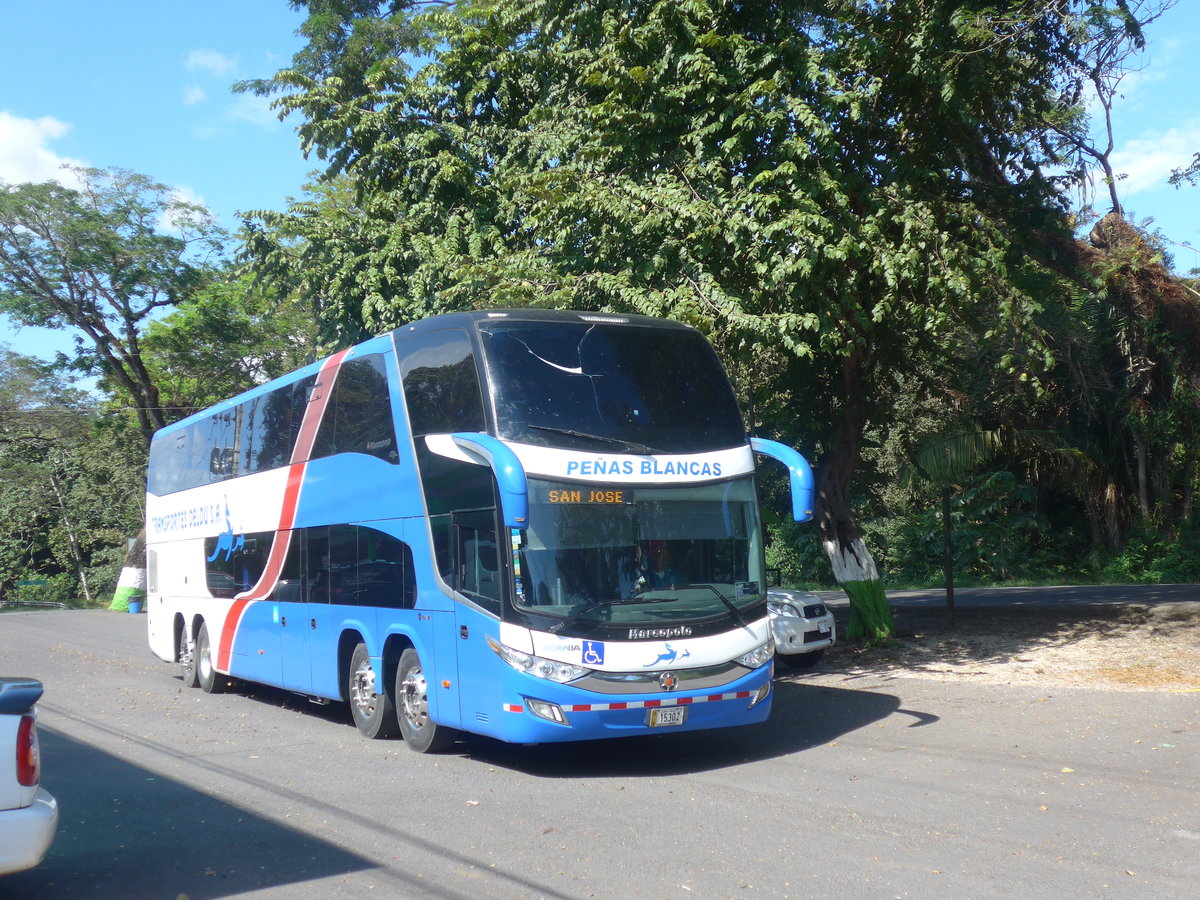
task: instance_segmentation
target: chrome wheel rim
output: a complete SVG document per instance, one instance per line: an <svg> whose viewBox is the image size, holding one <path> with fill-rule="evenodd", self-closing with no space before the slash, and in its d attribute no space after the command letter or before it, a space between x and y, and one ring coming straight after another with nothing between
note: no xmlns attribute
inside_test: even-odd
<svg viewBox="0 0 1200 900"><path fill-rule="evenodd" d="M418 729L424 727L428 721L427 682L422 671L418 666L407 671L401 684L402 704L405 717L413 727Z"/></svg>
<svg viewBox="0 0 1200 900"><path fill-rule="evenodd" d="M375 686L375 676L374 669L367 660L356 669L351 680L351 699L356 709L364 719L371 719L375 714L376 710L377 692Z"/></svg>
<svg viewBox="0 0 1200 900"><path fill-rule="evenodd" d="M194 651L194 644L188 639L186 631L181 631L179 645L179 661L185 676L192 672L195 664Z"/></svg>

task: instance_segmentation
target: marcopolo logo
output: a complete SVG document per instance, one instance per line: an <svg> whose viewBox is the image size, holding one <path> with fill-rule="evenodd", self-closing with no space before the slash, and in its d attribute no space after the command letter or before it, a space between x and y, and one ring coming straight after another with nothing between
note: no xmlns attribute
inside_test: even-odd
<svg viewBox="0 0 1200 900"><path fill-rule="evenodd" d="M630 628L627 636L629 640L662 640L687 637L693 635L693 629L689 626L674 626L670 627L648 628Z"/></svg>

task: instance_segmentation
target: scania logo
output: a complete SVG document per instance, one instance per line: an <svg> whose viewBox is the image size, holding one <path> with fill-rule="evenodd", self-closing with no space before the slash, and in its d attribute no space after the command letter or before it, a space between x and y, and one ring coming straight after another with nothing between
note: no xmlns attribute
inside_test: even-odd
<svg viewBox="0 0 1200 900"><path fill-rule="evenodd" d="M665 691L673 691L678 685L678 678L673 672L664 672L659 675L658 680L661 688Z"/></svg>

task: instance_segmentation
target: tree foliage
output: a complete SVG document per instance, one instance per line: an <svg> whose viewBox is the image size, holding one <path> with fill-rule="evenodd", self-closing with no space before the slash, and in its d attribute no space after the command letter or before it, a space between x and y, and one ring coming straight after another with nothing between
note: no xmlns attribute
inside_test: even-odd
<svg viewBox="0 0 1200 900"><path fill-rule="evenodd" d="M165 423L157 388L142 359L141 342L147 322L157 312L189 298L213 278L212 260L223 251L223 235L205 209L180 199L169 188L142 175L119 169L106 170L77 168L72 171L80 186L75 189L56 182L0 186L0 312L20 324L66 329L77 335L74 355L65 362L78 371L102 376L131 401L147 444L152 431Z"/></svg>
<svg viewBox="0 0 1200 900"><path fill-rule="evenodd" d="M462 0L456 3L307 0L303 47L287 70L241 88L274 95L281 112L295 112L305 150L325 163L318 182L285 210L250 213L242 239L255 281L216 263L221 236L202 210L179 205L162 186L120 170L83 172L85 187L3 186L0 308L14 319L77 329L81 339L74 366L102 373L101 385L148 429L386 328L453 309L523 305L642 312L697 324L718 344L753 428L806 449L818 471L818 541L776 521L773 560L811 573L819 549L852 598L851 635L881 641L892 631L873 550L899 572L927 572L942 554L969 577L1008 577L1041 562L1080 574L1093 547L1114 554L1134 534L1140 546L1195 521L1200 305L1166 269L1160 246L1131 234L1119 214L1083 244L1069 231L1065 186L1108 157L1090 138L1084 88L1117 87L1145 41L1142 30L1171 0L782 0ZM118 504L102 485L123 483L105 460L133 460L118 421L51 381L52 407L63 406L61 463L86 474L70 481L78 554L56 514L48 444L6 442L0 465L43 490L28 492L40 526L0 543L0 579L42 564L81 579L107 552L86 537L128 520L133 487ZM988 466L906 487L900 476L924 442L966 432L1039 434L1077 466L990 446ZM784 486L763 468L768 506ZM0 503L20 504L19 492L5 488ZM19 408L5 422L34 421Z"/></svg>
<svg viewBox="0 0 1200 900"><path fill-rule="evenodd" d="M0 537L0 595L11 593L20 580L48 583L29 588L25 593L73 601L80 596L87 605L106 599L121 562L126 536L137 533L142 517L145 451L138 429L125 426L120 416L102 419L92 397L64 382L43 364L3 348L0 354L0 509L9 525Z"/></svg>
<svg viewBox="0 0 1200 900"><path fill-rule="evenodd" d="M1118 192L1118 181L1125 176L1115 171L1111 160L1116 144L1113 115L1124 81L1136 71L1146 44L1145 30L1174 6L1178 0L1084 0L1072 21L1077 43L1075 77L1069 81L1070 103L1062 105L1048 122L1063 141L1067 154L1072 157L1081 181L1086 183L1086 171L1093 167L1098 168L1111 205L1110 211L1124 215ZM1093 137L1085 112L1089 106L1094 106L1094 116L1100 119L1100 138ZM1071 118L1060 118L1064 112Z"/></svg>
<svg viewBox="0 0 1200 900"><path fill-rule="evenodd" d="M322 356L317 327L308 307L289 296L279 297L261 292L248 277L227 269L222 276L177 305L170 313L149 323L142 344L142 355L168 417L178 419L305 365Z"/></svg>
<svg viewBox="0 0 1200 900"><path fill-rule="evenodd" d="M304 139L355 192L353 207L298 204L287 213L259 215L251 250L269 274L362 285L358 293L335 292L325 313L333 320L379 329L448 309L487 305L547 305L636 311L689 321L712 335L735 367L780 351L795 382L788 418L809 422L808 439L821 447L818 519L832 558L849 579L872 580L874 568L851 515L851 487L868 418L887 415L870 402L887 370L908 361L945 354L963 327L1011 347L1005 366L1029 369L1020 354L1037 343L1035 287L1046 278L1037 235L1062 227L1058 195L1043 166L1054 158L1045 122L1057 108L1075 56L1065 2L831 2L735 3L716 0L541 2L493 0L444 6L310 3L309 49L272 80L246 86L281 93L280 108L301 113ZM829 391L828 417L819 418L800 399L814 382ZM863 623L885 635L889 623Z"/></svg>

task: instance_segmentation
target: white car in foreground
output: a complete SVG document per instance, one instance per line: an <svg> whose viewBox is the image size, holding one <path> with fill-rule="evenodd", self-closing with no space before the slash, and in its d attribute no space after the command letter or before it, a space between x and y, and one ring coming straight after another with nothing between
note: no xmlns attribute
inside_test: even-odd
<svg viewBox="0 0 1200 900"><path fill-rule="evenodd" d="M41 682L28 678L0 677L0 876L28 869L40 863L55 837L58 821L58 809L56 799L40 786L40 758L35 705L44 692Z"/></svg>
<svg viewBox="0 0 1200 900"><path fill-rule="evenodd" d="M836 642L836 628L832 613L820 598L808 591L769 587L767 594L769 616L776 649L776 661L789 668L800 670L813 667L823 658L825 649Z"/></svg>

